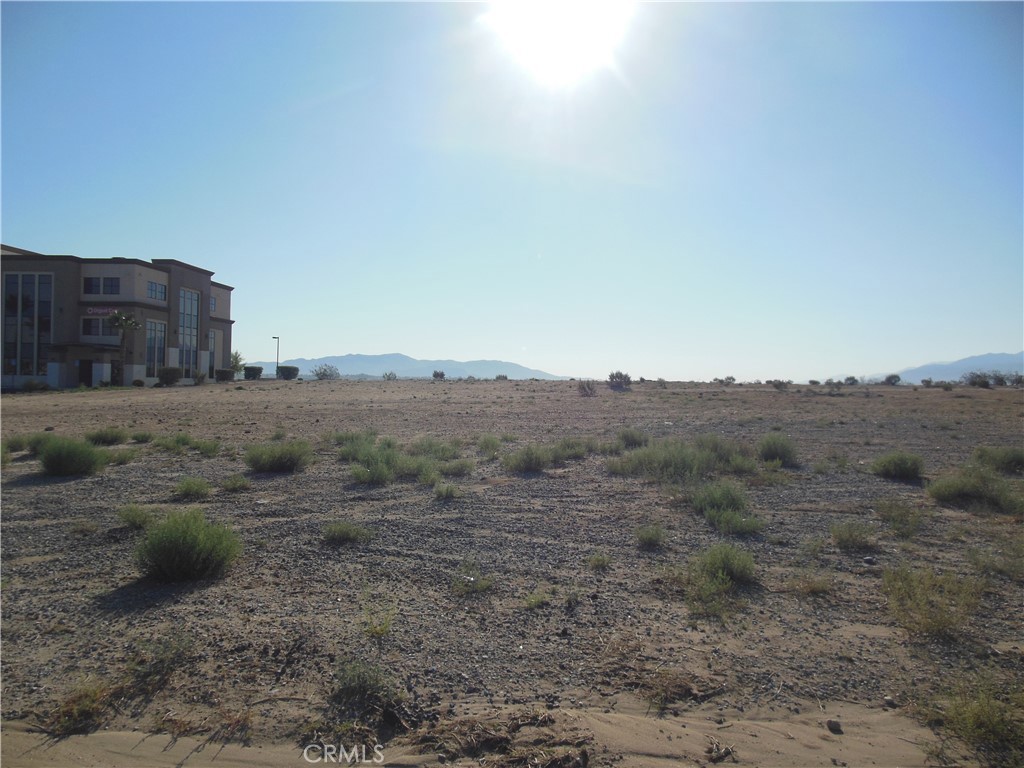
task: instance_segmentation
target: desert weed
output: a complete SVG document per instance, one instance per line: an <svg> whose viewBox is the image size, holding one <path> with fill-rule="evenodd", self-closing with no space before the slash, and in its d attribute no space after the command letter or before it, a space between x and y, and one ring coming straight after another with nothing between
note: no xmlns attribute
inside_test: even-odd
<svg viewBox="0 0 1024 768"><path fill-rule="evenodd" d="M295 441L253 446L248 448L243 458L248 467L256 472L295 473L299 472L306 468L312 460L313 454L309 442L299 440Z"/></svg>
<svg viewBox="0 0 1024 768"><path fill-rule="evenodd" d="M190 510L182 512L171 512L164 521L149 528L145 539L136 551L136 560L144 575L157 581L170 582L188 581L218 577L222 575L242 550L237 536L227 527L209 523L199 510Z"/></svg>

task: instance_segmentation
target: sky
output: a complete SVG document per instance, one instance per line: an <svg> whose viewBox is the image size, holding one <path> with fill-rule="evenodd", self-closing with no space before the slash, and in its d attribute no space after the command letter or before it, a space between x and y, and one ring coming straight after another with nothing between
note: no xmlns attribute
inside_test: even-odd
<svg viewBox="0 0 1024 768"><path fill-rule="evenodd" d="M232 286L233 347L249 360L280 359L398 352L422 359L501 359L564 376L604 378L613 370L672 380L815 378L870 375L978 354L1024 350L1024 3L639 3L615 18L604 42L583 46L597 26L591 3L555 13L548 2L524 25L499 24L499 8L477 3L2 2L0 233L4 243L29 250L89 257L174 258L215 271L214 279ZM593 54L567 73L566 58ZM537 58L545 39L557 53Z"/></svg>

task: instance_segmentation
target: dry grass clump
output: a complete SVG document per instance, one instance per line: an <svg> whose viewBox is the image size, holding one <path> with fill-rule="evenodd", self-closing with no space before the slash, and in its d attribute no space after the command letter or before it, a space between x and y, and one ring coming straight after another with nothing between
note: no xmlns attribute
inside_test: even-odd
<svg viewBox="0 0 1024 768"><path fill-rule="evenodd" d="M904 566L896 569L888 569L883 572L883 591L889 602L890 611L898 623L905 628L911 637L942 638L950 637L960 632L966 626L978 605L984 586L983 581L963 577L951 572L941 574L927 569L912 569Z"/></svg>
<svg viewBox="0 0 1024 768"><path fill-rule="evenodd" d="M85 440L93 445L102 446L109 446L123 443L128 440L128 435L126 430L116 427L106 427L101 429L86 433Z"/></svg>
<svg viewBox="0 0 1024 768"><path fill-rule="evenodd" d="M462 564L452 580L452 587L455 594L459 596L468 596L482 593L488 591L493 587L495 580L493 576L484 576L480 566L475 560L467 560Z"/></svg>
<svg viewBox="0 0 1024 768"><path fill-rule="evenodd" d="M871 471L881 477L902 482L920 482L923 469L923 459L915 454L903 451L893 451L878 458L871 464Z"/></svg>
<svg viewBox="0 0 1024 768"><path fill-rule="evenodd" d="M181 479L175 487L173 494L175 499L183 501L202 501L209 497L212 491L212 488L209 482L202 478L187 477Z"/></svg>
<svg viewBox="0 0 1024 768"><path fill-rule="evenodd" d="M61 437L52 437L42 442L39 454L44 473L53 476L73 476L90 475L100 471L107 463L108 456L104 451L87 442Z"/></svg>
<svg viewBox="0 0 1024 768"><path fill-rule="evenodd" d="M871 538L872 530L871 526L857 521L836 522L830 526L830 531L834 544L840 551L848 553L866 551L874 548Z"/></svg>
<svg viewBox="0 0 1024 768"><path fill-rule="evenodd" d="M145 540L141 543L136 553L136 560L144 575L157 581L168 582L190 581L218 577L222 575L242 550L237 535L224 526L209 523L199 510L190 510L183 512L172 512L162 523L150 527Z"/></svg>
<svg viewBox="0 0 1024 768"><path fill-rule="evenodd" d="M789 437L778 433L771 433L763 438L758 445L758 454L763 461L770 462L778 462L782 467L793 468L799 466L795 444Z"/></svg>
<svg viewBox="0 0 1024 768"><path fill-rule="evenodd" d="M727 480L720 480L703 485L693 493L691 500L696 510L720 532L725 534L748 535L760 532L764 526L764 522L755 516L747 514L748 504L746 494L740 486Z"/></svg>
<svg viewBox="0 0 1024 768"><path fill-rule="evenodd" d="M363 526L347 521L338 521L326 525L323 532L323 536L325 543L336 546L352 543L365 543L373 539L373 531Z"/></svg>
<svg viewBox="0 0 1024 768"><path fill-rule="evenodd" d="M927 514L924 509L898 499L884 499L878 501L875 506L876 513L881 520L886 523L895 535L902 539L910 539L920 530L926 518Z"/></svg>
<svg viewBox="0 0 1024 768"><path fill-rule="evenodd" d="M313 457L312 450L308 442L302 441L287 442L253 446L245 452L244 461L253 471L260 472L293 473L301 471L309 465Z"/></svg>
<svg viewBox="0 0 1024 768"><path fill-rule="evenodd" d="M1024 498L1008 480L983 467L969 466L956 473L943 476L931 483L928 488L928 494L941 503L981 513L992 512L1024 517Z"/></svg>
<svg viewBox="0 0 1024 768"><path fill-rule="evenodd" d="M1024 764L1024 689L1019 682L1002 689L989 677L963 682L928 714L931 726L941 725L967 746L982 765L992 768L1015 768Z"/></svg>

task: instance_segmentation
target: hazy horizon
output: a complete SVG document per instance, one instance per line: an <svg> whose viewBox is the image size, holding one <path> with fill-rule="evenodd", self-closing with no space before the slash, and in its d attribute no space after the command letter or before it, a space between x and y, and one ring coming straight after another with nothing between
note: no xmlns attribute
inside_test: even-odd
<svg viewBox="0 0 1024 768"><path fill-rule="evenodd" d="M604 379L612 369L673 380L821 378L842 373L859 376L1024 347L1024 19L1022 3L640 3L600 23L591 5L511 24L492 6L470 3L2 3L2 241L34 251L93 257L174 258L214 270L215 279L233 286L234 345L249 360L274 360L277 335L282 359L395 352L421 359L500 359L559 375Z"/></svg>

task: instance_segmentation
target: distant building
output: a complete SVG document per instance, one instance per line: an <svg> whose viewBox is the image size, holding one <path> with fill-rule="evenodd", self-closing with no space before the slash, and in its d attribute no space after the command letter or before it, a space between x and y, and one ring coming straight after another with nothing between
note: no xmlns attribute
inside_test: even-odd
<svg viewBox="0 0 1024 768"><path fill-rule="evenodd" d="M19 390L29 381L45 382L55 388L98 385L102 382L130 384L135 380L156 384L158 368L169 366L180 368L183 379L193 379L201 373L213 380L215 368L230 368L231 333L230 304L233 287L212 281L213 272L172 259L157 259L150 262L128 258L87 259L69 255L45 255L2 244L0 251L4 302L2 334L2 388ZM125 361L121 361L121 338L109 319L117 311L134 316L140 329L126 332Z"/></svg>

